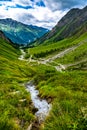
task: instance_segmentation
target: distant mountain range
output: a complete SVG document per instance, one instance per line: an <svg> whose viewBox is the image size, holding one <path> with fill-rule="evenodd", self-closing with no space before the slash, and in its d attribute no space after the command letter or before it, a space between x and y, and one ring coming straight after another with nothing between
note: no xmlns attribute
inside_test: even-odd
<svg viewBox="0 0 87 130"><path fill-rule="evenodd" d="M7 37L14 43L16 43L20 45L25 45L30 43L34 41L42 36L49 31L48 29L44 28L31 25L26 25L22 23L9 18L5 19L0 19L0 30L3 31L6 36Z"/></svg>
<svg viewBox="0 0 87 130"><path fill-rule="evenodd" d="M28 44L36 47L28 48L28 47L20 49L18 48L17 43L22 44L28 43L32 41L41 36L44 29L33 26L29 26L18 22L11 19L0 20L0 27L2 31L0 31L0 130L25 130L23 129L29 130L29 128L33 130L42 130L40 129L49 130L87 130L87 6L83 9L73 9L68 12L58 23L53 29L37 41L30 44ZM26 85L32 86L33 84L37 86L38 91L35 90L37 95L39 90L40 92L39 96L49 103L48 110L52 109L50 113L45 112L44 115L48 114L45 122L44 117L42 114L35 114L37 110L36 104L33 104L30 95L26 89ZM20 61L20 56L22 57L24 54L24 59ZM13 45L12 41L17 42ZM42 103L43 109L45 108ZM46 33L49 30L45 30ZM34 82L29 82L29 80L32 81ZM33 96L36 98L34 94ZM10 39L6 38L9 37Z"/></svg>
<svg viewBox="0 0 87 130"><path fill-rule="evenodd" d="M57 24L52 30L38 40L37 43L34 44L38 44L44 43L48 44L46 43L51 43L59 41L64 39L67 38L71 37L76 35L77 36L79 37L80 35L87 31L87 5L86 7L82 9L74 8L69 11Z"/></svg>

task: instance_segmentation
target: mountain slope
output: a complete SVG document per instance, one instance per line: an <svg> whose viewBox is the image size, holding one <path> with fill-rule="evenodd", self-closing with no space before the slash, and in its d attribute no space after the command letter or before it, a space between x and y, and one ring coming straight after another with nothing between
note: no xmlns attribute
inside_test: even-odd
<svg viewBox="0 0 87 130"><path fill-rule="evenodd" d="M25 63L18 60L19 54L20 56L20 51L17 49L13 47L12 42L10 43L8 39L5 36L3 32L0 32L0 130L21 130L27 129L27 128L30 123L34 118L34 116L32 113L33 107L31 103L31 101L30 94L26 92L26 91L23 85L19 83L26 82L24 81L28 80L27 71L31 70ZM20 101L24 99L26 99L26 101L24 102ZM27 113L27 117L26 115Z"/></svg>
<svg viewBox="0 0 87 130"><path fill-rule="evenodd" d="M43 42L48 43L56 42L62 40L62 39L71 37L75 35L79 36L80 35L87 31L87 5L86 7L82 9L77 9L79 8L72 9L63 17L51 31L36 42L39 44Z"/></svg>
<svg viewBox="0 0 87 130"><path fill-rule="evenodd" d="M43 98L47 98L48 102L52 102L52 109L49 116L48 116L43 129L43 125L41 130L58 130L56 129L63 130L86 130L87 128L87 95L87 44L87 23L86 25L87 17L87 7L86 7L82 10L76 9L72 9L64 18L59 22L57 26L55 26L53 30L40 39L35 43L36 46L27 50L27 56L25 57L29 57L28 61L34 66L41 69L41 74L40 72L39 77L36 78L35 82L37 82L37 85L40 92L40 96ZM45 70L44 76L43 74L42 76L42 71L46 66L49 70ZM52 70L50 73L51 67L55 69L56 73ZM37 69L37 73L38 71L40 69ZM37 67L36 65L37 62Z"/></svg>
<svg viewBox="0 0 87 130"><path fill-rule="evenodd" d="M87 32L84 31L85 27L85 26L82 25L80 31L78 26L76 29L79 30L76 34L77 35L67 37L60 41L54 42L53 41L54 37L52 35L52 39L48 40L48 44L43 43L38 46L33 48L29 48L25 50L27 61L25 58L24 61L19 61L18 58L20 54L19 50L12 47L9 43L4 40L1 39L0 44L0 54L1 52L0 59L1 64L0 67L0 81L0 93L1 98L0 101L0 107L1 111L0 116L0 129L3 130L26 130L34 120L34 117L32 113L34 113L30 99L30 95L27 94L21 83L25 83L31 79L33 79L36 86L40 93L39 96L43 98L48 100L48 102L52 104L52 107L50 112L47 118L46 119L44 125L42 121L42 123L39 129L42 130L58 130L56 129L63 130L86 130L87 128ZM24 102L20 102L21 99L26 99L26 101ZM66 64L67 68L63 68ZM36 124L34 125L37 125L37 121L35 122ZM76 36L79 35L79 37Z"/></svg>
<svg viewBox="0 0 87 130"><path fill-rule="evenodd" d="M15 43L18 43L19 45L22 44L27 44L31 42L32 42L38 38L39 38L47 32L48 32L48 29L47 29L40 27L30 25L26 25L16 21L9 18L5 19L0 19L0 30L2 30L8 38L12 40L14 44Z"/></svg>
<svg viewBox="0 0 87 130"><path fill-rule="evenodd" d="M35 79L35 83L37 83L37 88L38 88L40 92L40 96L43 98L47 98L48 102L52 102L52 109L50 113L45 122L44 127L43 129L43 125L41 130L58 130L56 129L63 130L74 130L72 129L79 130L83 130L87 129L87 95L87 67L87 32L86 32L76 39L74 37L72 38L68 38L55 43L47 44L44 45L42 44L38 46L33 48L28 48L30 49L25 52L29 53L29 57L28 61L32 66L36 67L38 75Z"/></svg>

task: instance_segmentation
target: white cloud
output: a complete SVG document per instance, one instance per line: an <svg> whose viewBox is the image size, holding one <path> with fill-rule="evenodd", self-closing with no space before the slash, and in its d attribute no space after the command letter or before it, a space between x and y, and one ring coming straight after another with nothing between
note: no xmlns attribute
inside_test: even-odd
<svg viewBox="0 0 87 130"><path fill-rule="evenodd" d="M44 0L45 5L51 10L53 11L58 10L60 10L62 5L61 2L56 1L58 0ZM49 3L50 3L50 4L49 5Z"/></svg>
<svg viewBox="0 0 87 130"><path fill-rule="evenodd" d="M56 24L66 13L69 9L65 8L64 9L63 11L62 9L63 5L65 7L69 6L69 4L71 1L73 1L72 2L76 0L74 0L68 1L70 0L44 0L45 7L43 6L39 6L35 4L38 2L40 2L40 0L34 0L34 2L33 2L30 0L13 0L10 2L11 1L6 2L8 1L0 1L0 4L2 4L2 6L0 6L0 18L11 18L24 23L27 24L31 24L39 26L46 27L51 29L52 27L56 25ZM22 8L17 7L17 5L24 6L24 7L28 6L32 6L32 8L28 9L23 8L21 7Z"/></svg>
<svg viewBox="0 0 87 130"><path fill-rule="evenodd" d="M28 5L32 6L32 1L28 0L12 0L13 3L18 4L24 6L28 6Z"/></svg>
<svg viewBox="0 0 87 130"><path fill-rule="evenodd" d="M61 17L65 15L66 13L66 11L62 11L58 10L54 12L53 12L47 7L37 7L34 9L29 9L29 13L33 15L37 20L39 22L36 22L37 21L34 22L32 23L35 24L35 22L37 23L36 24L36 25L45 27L52 28L54 25L55 27L55 25Z"/></svg>

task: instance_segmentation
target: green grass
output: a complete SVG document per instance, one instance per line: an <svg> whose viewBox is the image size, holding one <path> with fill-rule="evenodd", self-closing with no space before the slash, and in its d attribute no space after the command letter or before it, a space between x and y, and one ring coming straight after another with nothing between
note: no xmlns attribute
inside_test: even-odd
<svg viewBox="0 0 87 130"><path fill-rule="evenodd" d="M80 46L76 49L68 54L67 54L63 57L55 60L56 62L64 64L73 63L78 62L76 61L80 61L87 58L87 42L86 42Z"/></svg>
<svg viewBox="0 0 87 130"><path fill-rule="evenodd" d="M54 69L50 68L49 69L44 66L43 67L43 71L44 71L43 76L41 76L39 71L36 73L38 73L37 79L35 76L35 84L37 81L37 88L38 88L40 92L40 96L43 98L45 98L49 101L50 100L52 104L52 109L49 116L48 116L44 125L44 130L58 130L56 129L63 130L83 130L87 129L87 91L87 79L86 81L87 75L87 71L69 71L60 73L55 71ZM40 68L42 68L40 65L38 70L40 70ZM42 127L41 130L43 129Z"/></svg>
<svg viewBox="0 0 87 130"><path fill-rule="evenodd" d="M87 38L86 35L87 37L87 33L86 33L82 35L78 38L75 36L68 39L65 39L61 41L49 44L42 44L38 46L33 48L29 48L27 51L27 56L28 58L31 54L33 57L39 58L44 57L51 56L57 53L58 53L63 50L67 48L75 45L81 42L81 41L85 41L83 40Z"/></svg>
<svg viewBox="0 0 87 130"><path fill-rule="evenodd" d="M34 109L31 102L30 93L26 92L25 88L22 84L32 79L34 80L34 83L40 92L39 96L42 98L46 98L52 105L52 108L49 114L46 119L45 123L40 125L40 130L86 130L87 128L87 69L83 70L81 70L82 66L78 66L78 67L77 71L74 67L68 69L65 71L61 72L57 72L54 67L40 64L38 66L37 62L33 63L28 63L24 61L19 61L18 58L20 54L19 50L14 48L5 41L4 40L0 40L0 130L23 130L27 129L30 123L35 120L35 117L33 113L33 109ZM50 57L67 48L77 44L80 42L85 40L87 36L86 32L85 34L80 37L77 39L74 37L67 39L63 40L63 41L47 45L44 44L34 48L27 49L26 52L31 51L25 56L27 57L31 55L32 54L34 58L36 54L37 59L38 58L50 56ZM55 61L57 62L64 63L69 63L81 60L85 58L86 58L87 44L86 45L87 41L84 44L80 46L74 51L63 57L64 60L60 59ZM22 101L23 99L27 99L23 102ZM74 58L76 55L76 61ZM86 62L84 65L87 66ZM40 54L43 53L43 55ZM48 51L49 53L46 52Z"/></svg>
<svg viewBox="0 0 87 130"><path fill-rule="evenodd" d="M31 121L35 119L34 115L33 114L33 107L31 104L31 99L30 94L26 91L24 85L23 87L22 83L29 81L29 77L32 77L33 71L32 70L27 64L23 62L18 60L18 59L20 52L19 50L14 48L7 42L1 39L0 40L0 130L18 130L22 129L22 130L27 128L31 122ZM25 99L25 101L21 101L24 99ZM29 71L29 73L26 72Z"/></svg>
<svg viewBox="0 0 87 130"><path fill-rule="evenodd" d="M71 39L67 40L69 39L66 39L57 43L54 43L50 45L51 44L44 46L43 44L39 46L32 48L29 49L29 54L30 54L38 58L39 57L44 57L50 55L52 53L54 53L62 50L67 47L69 47L72 43L71 44L72 39L71 37ZM70 45L68 44L71 43Z"/></svg>
<svg viewBox="0 0 87 130"><path fill-rule="evenodd" d="M80 65L73 66L69 68L63 72L57 72L53 67L49 66L41 65L41 64L38 66L33 64L32 68L35 70L36 74L34 78L35 83L40 92L40 96L43 98L45 98L52 103L52 109L46 120L44 124L42 124L40 130L86 130L87 128L87 79L87 63L85 62L83 63L78 64ZM80 38L75 39L75 37L68 39L55 43L47 45L46 44L38 46L34 48L30 48L29 50L32 55L37 58L45 57L49 56L50 57L60 52L60 51L77 44L81 42L84 42L87 38L87 33L84 34L79 37ZM65 55L63 58L58 59L54 60L58 63L66 64L73 63L86 59L87 55L87 43L86 40L85 43L80 46L75 50ZM82 69L85 65L85 71ZM78 66L78 70L77 68Z"/></svg>

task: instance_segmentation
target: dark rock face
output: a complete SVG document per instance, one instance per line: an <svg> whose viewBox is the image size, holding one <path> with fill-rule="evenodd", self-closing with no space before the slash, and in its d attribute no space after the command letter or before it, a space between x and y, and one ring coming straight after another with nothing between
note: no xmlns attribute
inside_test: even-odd
<svg viewBox="0 0 87 130"><path fill-rule="evenodd" d="M6 36L3 32L3 31L0 30L0 38L6 41L12 46L16 48L19 48L19 45L17 44L15 44L8 38Z"/></svg>
<svg viewBox="0 0 87 130"><path fill-rule="evenodd" d="M39 40L38 42L40 43L46 41L46 40L55 42L61 40L65 38L70 37L78 33L79 32L81 33L79 34L86 32L87 30L87 5L86 7L82 9L77 9L79 8L72 9L60 20L57 24L50 32L40 39Z"/></svg>
<svg viewBox="0 0 87 130"><path fill-rule="evenodd" d="M6 41L11 43L11 40L7 38L6 38L5 34L1 31L0 32L0 38L5 39L3 40L7 40Z"/></svg>

